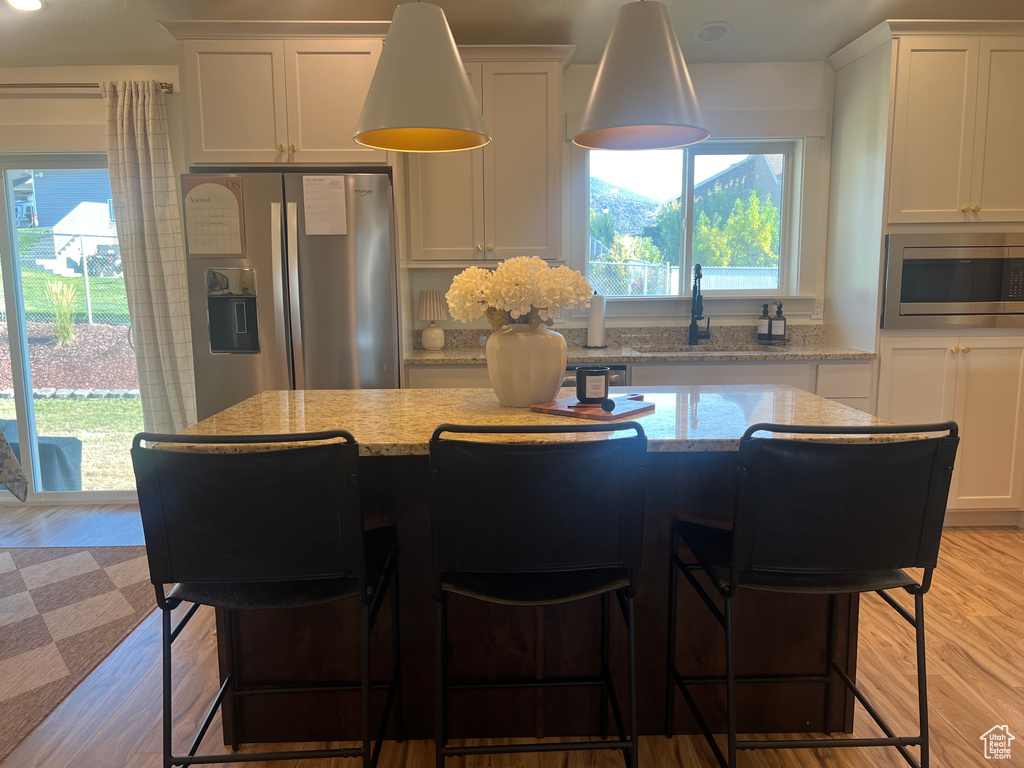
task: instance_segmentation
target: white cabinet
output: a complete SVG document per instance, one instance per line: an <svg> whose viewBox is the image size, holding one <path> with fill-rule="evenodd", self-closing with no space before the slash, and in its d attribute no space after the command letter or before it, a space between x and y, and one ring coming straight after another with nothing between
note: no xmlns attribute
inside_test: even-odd
<svg viewBox="0 0 1024 768"><path fill-rule="evenodd" d="M723 363L689 363L632 365L631 370L631 386L681 385L705 385L720 384L731 385L754 384L769 384L788 385L808 391L814 391L814 369L810 363L778 363L766 362L736 363L727 362Z"/></svg>
<svg viewBox="0 0 1024 768"><path fill-rule="evenodd" d="M882 341L878 402L878 416L903 424L955 420L960 426L961 439L948 507L956 509L1021 509L1024 471L1024 338L1008 336L964 337L886 338Z"/></svg>
<svg viewBox="0 0 1024 768"><path fill-rule="evenodd" d="M494 141L488 146L472 151L434 155L409 155L410 250L412 259L461 261L535 255L550 259L560 257L561 77L566 48L553 47L545 59L533 49L526 60L514 60L514 49L505 51L506 61L466 61L466 68ZM473 55L462 48L464 59Z"/></svg>
<svg viewBox="0 0 1024 768"><path fill-rule="evenodd" d="M491 386L486 365L407 365L404 386L410 388L485 388Z"/></svg>
<svg viewBox="0 0 1024 768"><path fill-rule="evenodd" d="M903 36L898 45L892 141L892 156L888 221L894 223L1024 221L1024 186L1019 182L1024 172L1024 145L1021 141L1024 107L1020 95L1024 89L1024 37Z"/></svg>
<svg viewBox="0 0 1024 768"><path fill-rule="evenodd" d="M387 153L358 145L352 138L382 47L382 40L378 37L277 40L185 40L185 90L191 161L198 164L299 163L382 163Z"/></svg>

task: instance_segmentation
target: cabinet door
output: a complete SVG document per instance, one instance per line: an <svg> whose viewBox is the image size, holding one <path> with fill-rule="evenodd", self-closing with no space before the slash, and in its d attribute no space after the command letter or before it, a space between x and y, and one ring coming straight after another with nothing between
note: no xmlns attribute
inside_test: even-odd
<svg viewBox="0 0 1024 768"><path fill-rule="evenodd" d="M958 338L954 337L883 339L881 347L877 412L880 417L898 424L912 424L944 421L953 418L957 363Z"/></svg>
<svg viewBox="0 0 1024 768"><path fill-rule="evenodd" d="M1024 221L1024 101L1024 37L990 37L981 39L977 117L971 200L973 221ZM981 209L974 213L973 206Z"/></svg>
<svg viewBox="0 0 1024 768"><path fill-rule="evenodd" d="M287 146L287 124L285 104L284 42L269 40L189 41L185 43L185 73L191 162L196 163L229 163L282 162L286 155L277 148Z"/></svg>
<svg viewBox="0 0 1024 768"><path fill-rule="evenodd" d="M559 257L560 167L561 64L553 62L496 62L483 64L485 119L493 134L493 142L484 151L485 250L488 258L500 259L534 255L551 259Z"/></svg>
<svg viewBox="0 0 1024 768"><path fill-rule="evenodd" d="M756 362L752 363L722 363L700 364L694 363L633 365L631 371L631 386L684 385L787 385L807 391L813 391L813 378L810 364L802 362L785 363Z"/></svg>
<svg viewBox="0 0 1024 768"><path fill-rule="evenodd" d="M960 339L954 418L961 427L959 448L949 507L965 509L1020 509L1022 500L1021 487L1024 464L1021 460L1024 439L1024 340L1011 337L964 338Z"/></svg>
<svg viewBox="0 0 1024 768"><path fill-rule="evenodd" d="M484 191L483 148L467 151L432 154L409 154L410 256L414 259L450 260L470 260L484 257L484 224L483 201ZM477 99L481 100L481 64L467 64L466 69Z"/></svg>
<svg viewBox="0 0 1024 768"><path fill-rule="evenodd" d="M897 66L889 208L889 222L963 222L969 220L971 169L973 156L980 42L978 38L934 37L905 37L900 40Z"/></svg>
<svg viewBox="0 0 1024 768"><path fill-rule="evenodd" d="M382 48L382 41L377 38L361 39L291 40L285 42L285 64L287 91L288 159L293 162L381 163L386 161L386 152L362 146L352 139Z"/></svg>

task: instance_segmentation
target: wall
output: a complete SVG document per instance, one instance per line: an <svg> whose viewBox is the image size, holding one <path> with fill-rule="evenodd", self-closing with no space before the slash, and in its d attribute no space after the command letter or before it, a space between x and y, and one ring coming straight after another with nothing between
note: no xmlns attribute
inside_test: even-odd
<svg viewBox="0 0 1024 768"><path fill-rule="evenodd" d="M802 209L798 213L799 242L795 298L786 299L786 315L798 321L809 320L815 297L824 296L831 131L834 73L825 62L798 63L720 64L695 64L689 69L712 136L734 138L800 138L804 148L802 166L796 170L802 187ZM572 267L580 270L584 261L587 220L585 151L570 143L573 127L586 103L598 67L592 65L568 66L563 80L563 100L566 117L566 139L563 155L563 254ZM656 321L662 324L688 324L689 301L677 299L646 299L641 302L610 302L609 315L617 325L637 325ZM761 308L756 298L710 299L705 300L705 312L717 322L751 322ZM447 289L457 270L416 268L408 270L414 308L419 289ZM584 326L586 321L581 312L562 319L565 326ZM439 324L451 328L465 327L454 320ZM482 319L472 327L488 327Z"/></svg>
<svg viewBox="0 0 1024 768"><path fill-rule="evenodd" d="M0 153L105 151L105 105L98 92L87 89L43 89L28 91L6 91L0 88ZM0 83L98 82L104 80L154 80L174 83L175 93L167 96L168 114L172 130L172 157L177 171L186 170L183 136L181 129L180 82L177 66L96 66L88 67L0 68Z"/></svg>

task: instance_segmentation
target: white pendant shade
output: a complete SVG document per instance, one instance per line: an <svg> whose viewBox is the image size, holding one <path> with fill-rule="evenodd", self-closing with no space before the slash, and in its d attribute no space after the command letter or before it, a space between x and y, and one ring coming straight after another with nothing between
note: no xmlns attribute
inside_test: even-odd
<svg viewBox="0 0 1024 768"><path fill-rule="evenodd" d="M408 3L397 6L354 136L355 142L374 148L404 152L443 152L470 149L487 145L491 138L442 9L430 3Z"/></svg>
<svg viewBox="0 0 1024 768"><path fill-rule="evenodd" d="M605 49L591 94L582 116L574 143L585 148L620 150L661 149L680 147L697 143L709 137L709 131L704 126L694 89L665 5L654 0L643 0L622 6Z"/></svg>

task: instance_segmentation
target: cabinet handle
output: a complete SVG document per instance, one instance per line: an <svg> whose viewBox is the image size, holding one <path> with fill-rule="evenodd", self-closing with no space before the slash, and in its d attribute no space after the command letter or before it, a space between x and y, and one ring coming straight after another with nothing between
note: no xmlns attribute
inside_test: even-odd
<svg viewBox="0 0 1024 768"><path fill-rule="evenodd" d="M980 205L975 205L971 210L976 213L980 212L982 209Z"/></svg>
<svg viewBox="0 0 1024 768"><path fill-rule="evenodd" d="M971 347L967 346L968 347L963 347L962 350L965 353L970 353L971 351Z"/></svg>
<svg viewBox="0 0 1024 768"><path fill-rule="evenodd" d="M289 145L289 151L293 153L296 152L296 148L294 144L293 143Z"/></svg>
<svg viewBox="0 0 1024 768"><path fill-rule="evenodd" d="M952 348L951 346L951 351L953 354L957 354L961 351L959 346L954 346Z"/></svg>
<svg viewBox="0 0 1024 768"><path fill-rule="evenodd" d="M276 151L280 153L284 152L285 148L283 144L278 144L276 149L278 150Z"/></svg>
<svg viewBox="0 0 1024 768"><path fill-rule="evenodd" d="M967 213L971 211L970 207L971 206L965 205L960 208L963 213Z"/></svg>
<svg viewBox="0 0 1024 768"><path fill-rule="evenodd" d="M483 250L481 244L476 244L475 249L479 252Z"/></svg>
<svg viewBox="0 0 1024 768"><path fill-rule="evenodd" d="M487 251L493 251L494 247L493 244L488 244L487 247Z"/></svg>

